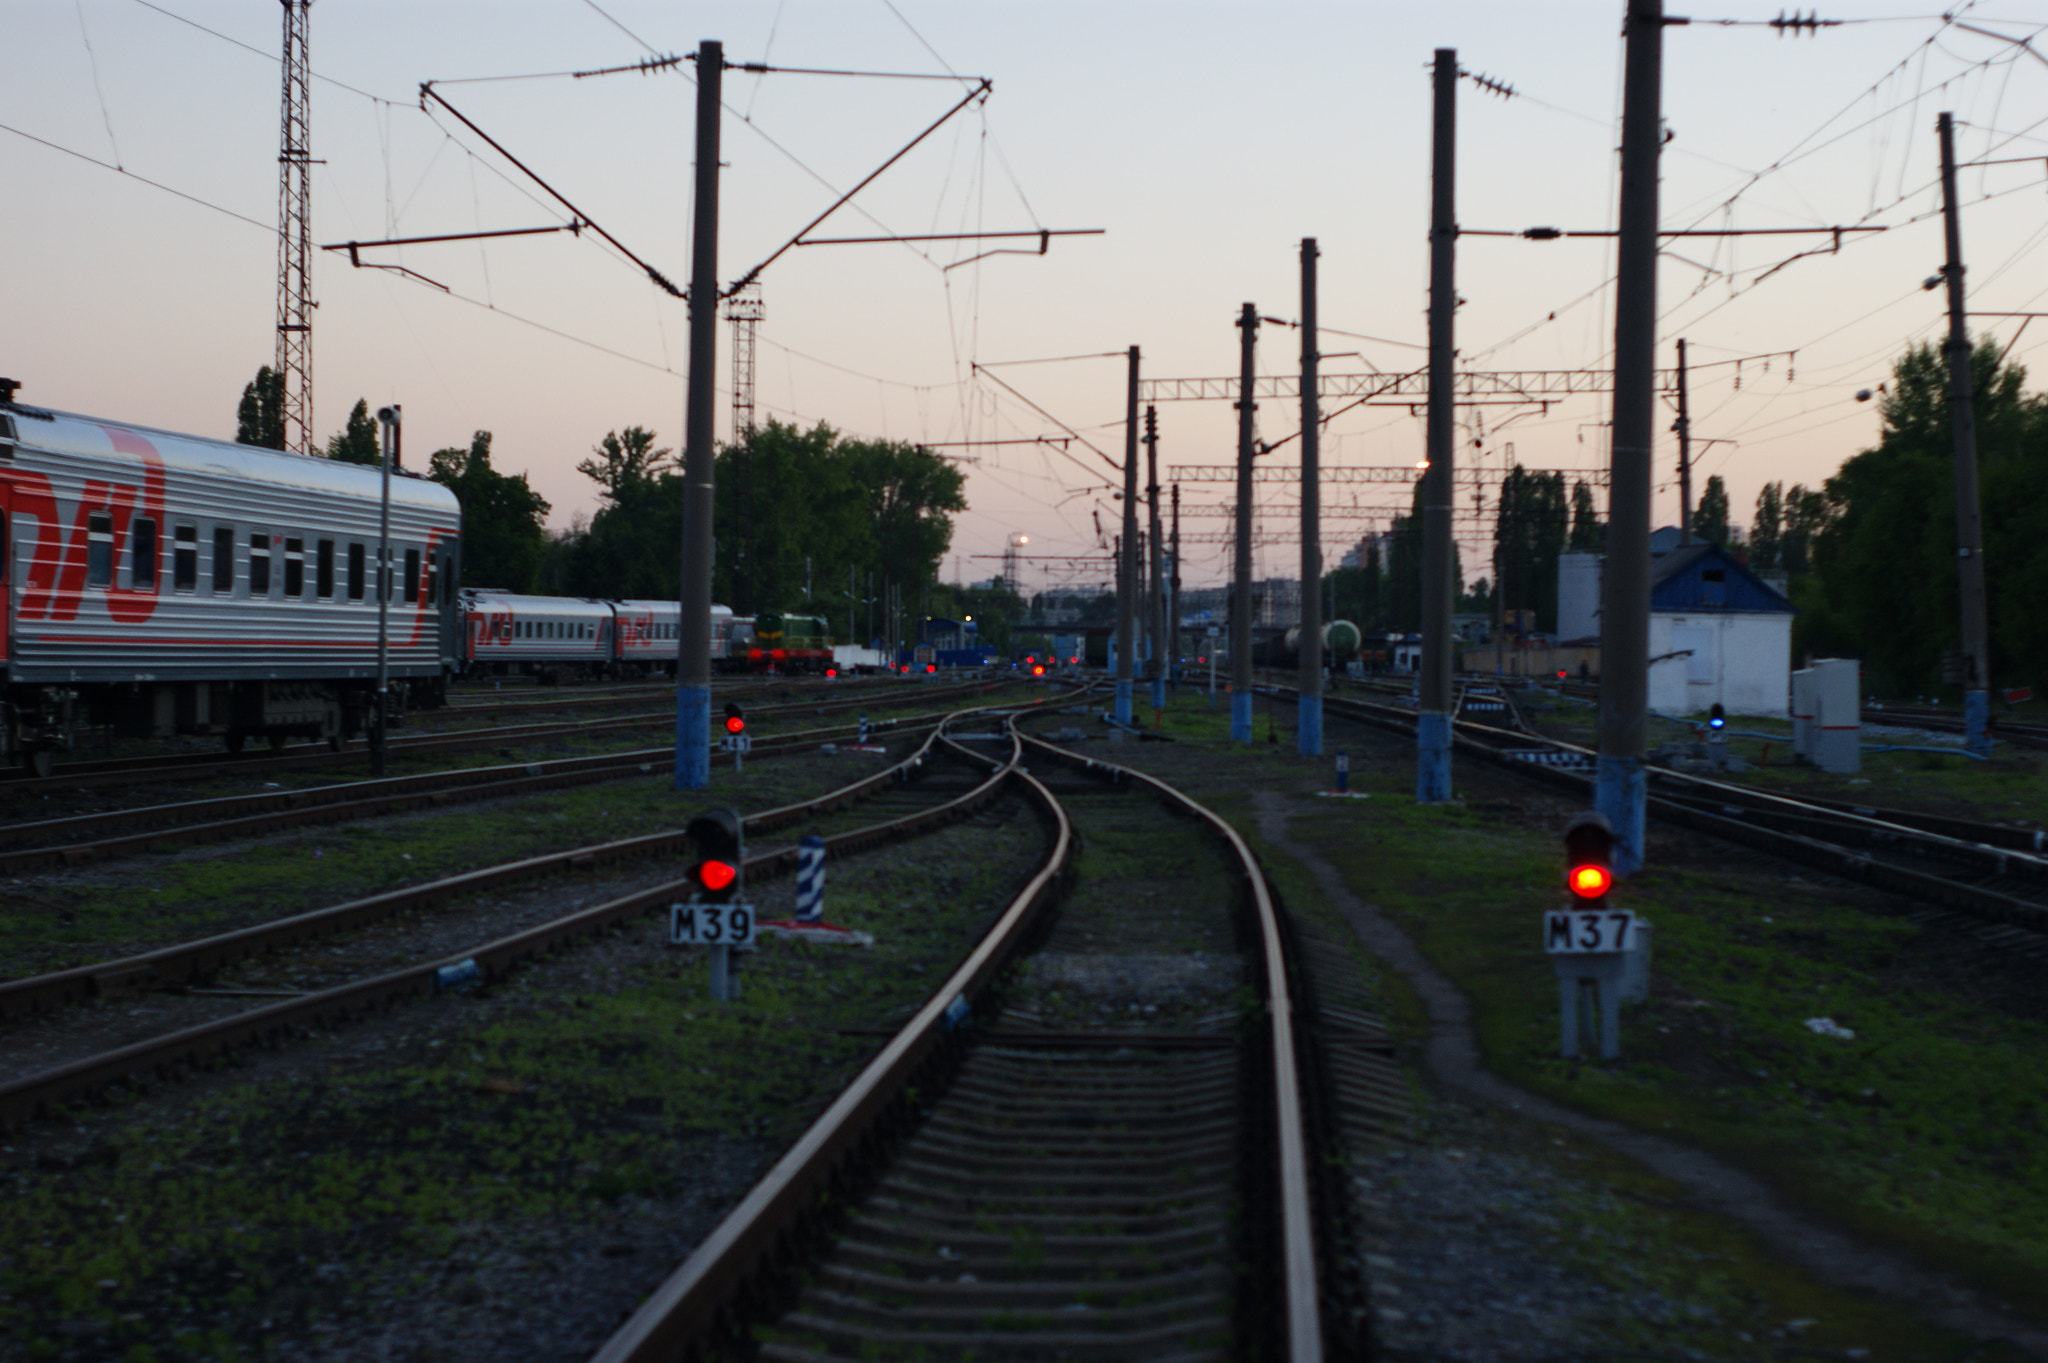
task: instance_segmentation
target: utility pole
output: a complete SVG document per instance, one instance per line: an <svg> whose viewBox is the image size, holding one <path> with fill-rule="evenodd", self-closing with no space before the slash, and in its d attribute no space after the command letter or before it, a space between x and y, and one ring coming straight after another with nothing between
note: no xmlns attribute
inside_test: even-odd
<svg viewBox="0 0 2048 1363"><path fill-rule="evenodd" d="M1300 250L1301 290L1301 504L1301 606L1299 626L1298 751L1303 756L1320 756L1322 748L1323 715L1321 594L1320 590L1319 491L1318 331L1316 262L1319 255L1315 238L1304 238Z"/></svg>
<svg viewBox="0 0 2048 1363"><path fill-rule="evenodd" d="M1166 678L1170 655L1167 639L1166 590L1158 479L1158 434L1156 406L1148 405L1145 411L1144 439L1147 447L1150 581L1147 599L1147 613L1150 620L1151 645L1147 673L1151 681L1151 702L1156 711L1166 706Z"/></svg>
<svg viewBox="0 0 2048 1363"><path fill-rule="evenodd" d="M279 212L279 237L275 367L281 390L280 416L285 449L303 455L312 453L312 301L310 278L310 75L309 36L310 0L283 0L283 42Z"/></svg>
<svg viewBox="0 0 2048 1363"><path fill-rule="evenodd" d="M732 446L740 452L743 529L740 550L744 573L746 599L741 608L752 612L759 609L756 557L757 538L754 493L758 477L754 452L756 347L758 321L765 315L760 283L756 281L744 285L728 301L725 317L733 326L733 367L731 433Z"/></svg>
<svg viewBox="0 0 2048 1363"><path fill-rule="evenodd" d="M1127 395L1123 503L1123 529L1119 546L1117 657L1114 698L1114 718L1120 727L1132 724L1133 683L1135 671L1137 621L1136 582L1137 565L1138 425L1138 405L1140 350L1135 344L1128 349ZM1125 729L1117 728L1112 736L1121 739Z"/></svg>
<svg viewBox="0 0 2048 1363"><path fill-rule="evenodd" d="M710 649L714 516L714 447L713 416L718 289L717 266L722 43L706 40L698 48L692 274L688 295L689 323L676 719L673 786L680 791L708 786L711 689Z"/></svg>
<svg viewBox="0 0 2048 1363"><path fill-rule="evenodd" d="M1654 360L1659 209L1658 166L1661 136L1661 48L1664 17L1662 0L1628 0L1619 206L1609 525L1602 585L1600 709L1595 808L1610 821L1615 835L1614 871L1627 875L1643 866L1646 819L1646 729L1648 664L1649 542L1654 414Z"/></svg>
<svg viewBox="0 0 2048 1363"><path fill-rule="evenodd" d="M1251 594L1252 564L1253 449L1255 348L1259 317L1254 303L1244 303L1237 324L1241 332L1240 396L1236 404L1238 415L1238 453L1233 585L1230 607L1231 688L1231 736L1234 741L1250 743L1253 737L1252 612Z"/></svg>
<svg viewBox="0 0 2048 1363"><path fill-rule="evenodd" d="M398 404L379 409L377 416L381 429L379 548L377 582L377 670L376 709L370 746L372 775L379 778L386 774L389 703L389 602L391 582L390 521L390 481L395 459L401 411Z"/></svg>
<svg viewBox="0 0 2048 1363"><path fill-rule="evenodd" d="M1434 111L1429 313L1429 391L1426 418L1426 470L1423 489L1423 554L1421 596L1421 651L1418 684L1417 800L1423 804L1451 799L1452 662L1454 449L1455 259L1457 228L1455 212L1455 159L1457 59L1455 49L1436 49L1433 74Z"/></svg>
<svg viewBox="0 0 2048 1363"><path fill-rule="evenodd" d="M1677 435L1679 451L1678 467L1680 495L1680 543L1682 547L1692 543L1690 524L1692 510L1689 417L1687 390L1686 340L1680 337L1677 341L1677 396L1678 416L1673 428Z"/></svg>
<svg viewBox="0 0 2048 1363"><path fill-rule="evenodd" d="M1181 578L1181 556L1179 517L1180 509L1180 486L1176 482L1172 487L1172 516L1169 594L1167 613L1171 657L1177 654L1181 633L1180 610Z"/></svg>
<svg viewBox="0 0 2048 1363"><path fill-rule="evenodd" d="M1988 669L1988 618L1977 476L1971 348L1967 332L1952 117L1947 111L1937 117L1941 159L1946 258L1942 273L1946 280L1949 327L1946 345L1956 498L1957 546L1966 746L1971 752L1986 756L1990 752Z"/></svg>

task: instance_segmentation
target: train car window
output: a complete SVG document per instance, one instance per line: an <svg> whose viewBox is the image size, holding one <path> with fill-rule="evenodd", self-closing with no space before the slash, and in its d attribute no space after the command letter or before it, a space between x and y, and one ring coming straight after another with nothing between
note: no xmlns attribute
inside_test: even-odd
<svg viewBox="0 0 2048 1363"><path fill-rule="evenodd" d="M232 594L235 577L234 554L234 532L231 527L216 526L213 532L212 589L217 594Z"/></svg>
<svg viewBox="0 0 2048 1363"><path fill-rule="evenodd" d="M4 584L8 578L9 544L9 519L5 511L0 511L0 584Z"/></svg>
<svg viewBox="0 0 2048 1363"><path fill-rule="evenodd" d="M283 594L288 599L297 599L302 596L304 588L304 548L302 539L288 537L285 541L284 575Z"/></svg>
<svg viewBox="0 0 2048 1363"><path fill-rule="evenodd" d="M348 598L352 601L360 601L364 599L366 583L366 569L365 546L358 542L351 542L348 547Z"/></svg>
<svg viewBox="0 0 2048 1363"><path fill-rule="evenodd" d="M113 542L112 518L109 513L95 512L88 515L88 545L87 584L94 586L106 586L112 582Z"/></svg>
<svg viewBox="0 0 2048 1363"><path fill-rule="evenodd" d="M268 533L257 531L251 533L249 545L249 593L252 598L267 598L270 593L270 554Z"/></svg>
<svg viewBox="0 0 2048 1363"><path fill-rule="evenodd" d="M157 580L158 562L157 522L151 517L138 517L131 523L129 541L131 586L135 588L154 588Z"/></svg>
<svg viewBox="0 0 2048 1363"><path fill-rule="evenodd" d="M404 575L403 598L406 603L411 604L418 602L420 596L419 587L421 556L417 549L407 549L404 558Z"/></svg>
<svg viewBox="0 0 2048 1363"><path fill-rule="evenodd" d="M454 601L457 581L454 561L451 555L441 560L440 582L441 594L441 603L444 607L449 605Z"/></svg>
<svg viewBox="0 0 2048 1363"><path fill-rule="evenodd" d="M158 558L157 522L151 517L136 517L130 525L129 552L131 587L154 589L157 580Z"/></svg>
<svg viewBox="0 0 2048 1363"><path fill-rule="evenodd" d="M189 593L196 591L198 570L197 531L195 525L179 525L174 528L174 592Z"/></svg>
<svg viewBox="0 0 2048 1363"><path fill-rule="evenodd" d="M332 599L334 592L334 554L335 542L330 539L322 539L316 542L316 556L315 571L317 596L322 600Z"/></svg>

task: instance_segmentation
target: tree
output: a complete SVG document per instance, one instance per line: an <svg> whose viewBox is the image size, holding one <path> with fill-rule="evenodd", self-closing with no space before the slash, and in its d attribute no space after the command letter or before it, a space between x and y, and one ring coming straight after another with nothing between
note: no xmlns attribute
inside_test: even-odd
<svg viewBox="0 0 2048 1363"><path fill-rule="evenodd" d="M491 432L478 430L467 450L454 446L435 451L429 459L429 477L454 491L463 512L463 577L471 585L488 585L514 592L528 592L536 589L547 554L545 523L550 504L531 489L525 475L501 475L492 469L490 459Z"/></svg>
<svg viewBox="0 0 2048 1363"><path fill-rule="evenodd" d="M1365 632L1383 632L1387 627L1383 601L1383 578L1377 541L1368 541L1365 547L1364 562L1357 567L1338 567L1324 578L1325 599L1333 600L1333 619L1350 621Z"/></svg>
<svg viewBox="0 0 2048 1363"><path fill-rule="evenodd" d="M604 500L614 504L653 483L657 476L675 468L671 448L654 449L655 435L636 424L620 432L608 432L594 449L595 457L578 462L577 470L600 484Z"/></svg>
<svg viewBox="0 0 2048 1363"><path fill-rule="evenodd" d="M1384 599L1387 628L1407 633L1421 631L1424 542L1424 479L1417 478L1409 516L1395 516L1391 529L1388 562L1384 583ZM1453 592L1462 580L1460 559L1454 542L1450 567L1450 581Z"/></svg>
<svg viewBox="0 0 2048 1363"><path fill-rule="evenodd" d="M951 541L953 514L966 510L965 477L957 467L923 447L895 442L868 441L844 443L839 447L854 485L865 492L876 539L876 565L879 572L906 591L936 581L938 568Z"/></svg>
<svg viewBox="0 0 2048 1363"><path fill-rule="evenodd" d="M264 365L245 389L238 407L237 442L277 450L285 449L284 407L284 374Z"/></svg>
<svg viewBox="0 0 2048 1363"><path fill-rule="evenodd" d="M1749 538L1749 563L1752 568L1764 571L1775 571L1783 568L1784 510L1782 484L1778 482L1765 483L1759 494Z"/></svg>
<svg viewBox="0 0 2048 1363"><path fill-rule="evenodd" d="M1833 522L1836 510L1829 502L1824 491L1795 484L1783 497L1779 552L1781 567L1794 577L1812 571L1812 544Z"/></svg>
<svg viewBox="0 0 2048 1363"><path fill-rule="evenodd" d="M1846 461L1824 486L1825 514L1817 517L1802 489L1789 502L1788 558L1798 537L1809 537L1814 583L1796 590L1795 648L1804 653L1835 653L1862 658L1871 688L1882 693L1931 692L1939 686L1941 652L1959 646L1954 477L1945 361L1933 346L1915 346L1897 361L1883 406L1880 442ZM2038 606L2048 583L2048 400L2023 392L2024 370L1999 364L1994 342L1975 347L1971 360L1987 579L1992 673L2031 680L2048 673L2048 634Z"/></svg>
<svg viewBox="0 0 2048 1363"><path fill-rule="evenodd" d="M1583 479L1574 481L1572 492L1571 528L1567 548L1571 552L1601 552L1605 539L1604 527L1599 519L1593 492Z"/></svg>
<svg viewBox="0 0 2048 1363"><path fill-rule="evenodd" d="M1568 540L1568 521L1562 472L1533 472L1515 465L1503 480L1495 532L1494 566L1503 611L1533 611L1538 631L1556 628L1557 562Z"/></svg>
<svg viewBox="0 0 2048 1363"><path fill-rule="evenodd" d="M360 398L352 409L344 431L329 438L325 456L331 460L371 466L381 466L382 458L380 435L376 423L369 414L366 400Z"/></svg>
<svg viewBox="0 0 2048 1363"><path fill-rule="evenodd" d="M1730 507L1724 480L1718 475L1712 475L1708 479L1692 518L1691 531L1694 538L1725 547L1731 542Z"/></svg>

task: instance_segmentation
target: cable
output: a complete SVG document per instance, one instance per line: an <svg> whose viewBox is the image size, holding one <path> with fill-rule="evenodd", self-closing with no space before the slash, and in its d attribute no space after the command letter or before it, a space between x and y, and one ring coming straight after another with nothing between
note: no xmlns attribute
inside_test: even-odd
<svg viewBox="0 0 2048 1363"><path fill-rule="evenodd" d="M159 190L249 224L275 236L276 224L261 222L228 208L126 170L122 167L61 145L7 124L0 124L0 129L122 175Z"/></svg>
<svg viewBox="0 0 2048 1363"><path fill-rule="evenodd" d="M184 24L281 66L283 61L277 54L257 48L167 9L149 0L133 0L139 5L171 19ZM325 83L375 102L403 106L401 101L389 100L314 71L312 77Z"/></svg>

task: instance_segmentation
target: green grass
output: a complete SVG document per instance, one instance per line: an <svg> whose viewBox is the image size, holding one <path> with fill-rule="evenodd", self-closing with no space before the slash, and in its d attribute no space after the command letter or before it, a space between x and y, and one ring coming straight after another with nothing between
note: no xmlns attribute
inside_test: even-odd
<svg viewBox="0 0 2048 1363"><path fill-rule="evenodd" d="M1301 813L1293 835L1318 844L1359 894L1392 913L1469 998L1487 1064L1505 1077L1589 1111L1698 1143L1760 1173L1810 1211L1973 1278L2040 1319L2048 1275L2048 1146L2038 1139L2048 1117L2038 1075L2048 1071L2048 1028L1902 978L1917 927L1830 901L1785 881L1650 870L1626 883L1615 900L1654 921L1657 988L1649 1002L1625 1011L1623 1060L1607 1066L1557 1058L1556 981L1539 947L1540 913L1558 901L1555 840L1457 805L1424 808L1390 788L1365 806ZM1812 1033L1803 1020L1824 1015L1857 1032L1853 1042Z"/></svg>
<svg viewBox="0 0 2048 1363"><path fill-rule="evenodd" d="M617 991L561 997L520 978L482 993L404 1004L402 1059L338 1064L316 1080L231 1085L214 1097L137 1113L66 1171L9 1170L0 1201L0 1338L58 1341L65 1322L97 1323L109 1348L152 1347L161 1359L260 1356L264 1338L377 1307L365 1291L430 1292L418 1269L454 1252L469 1226L586 1218L667 1196L691 1161L721 1150L758 1163L795 1136L862 1063L873 1042L839 1035L923 1001L957 960L970 930L1003 898L1007 867L958 857L956 874L933 876L937 898L907 904L888 890L887 866L851 864L834 879L832 918L875 932L878 945L865 952L770 940L748 962L739 1002L710 1003L704 955L667 950L652 920L629 929L648 949ZM311 1281L323 1263L349 1265L333 1285ZM955 830L963 852L983 833Z"/></svg>

